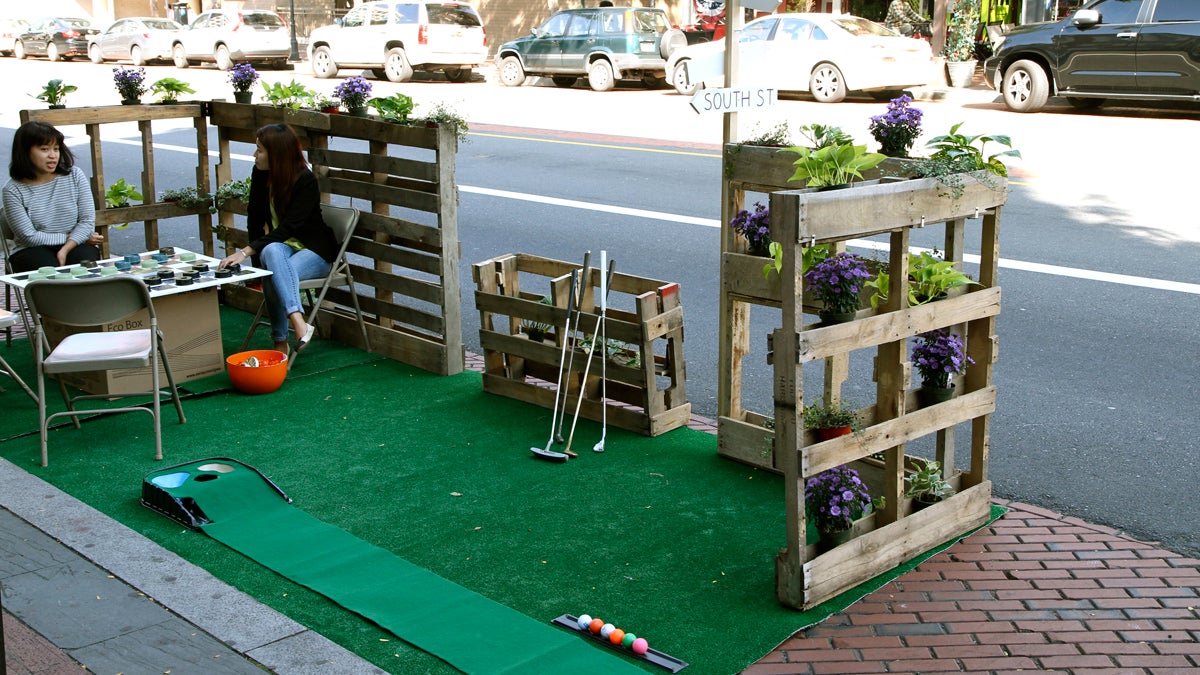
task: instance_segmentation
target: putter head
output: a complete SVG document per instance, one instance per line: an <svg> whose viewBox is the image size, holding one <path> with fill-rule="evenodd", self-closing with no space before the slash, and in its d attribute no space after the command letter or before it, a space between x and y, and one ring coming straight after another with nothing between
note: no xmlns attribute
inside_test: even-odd
<svg viewBox="0 0 1200 675"><path fill-rule="evenodd" d="M593 452L601 453L605 451L605 439L602 439L596 443L593 447Z"/></svg>
<svg viewBox="0 0 1200 675"><path fill-rule="evenodd" d="M553 462L562 463L566 462L569 458L568 454L553 451L546 449L531 447L531 451L534 457L540 459Z"/></svg>

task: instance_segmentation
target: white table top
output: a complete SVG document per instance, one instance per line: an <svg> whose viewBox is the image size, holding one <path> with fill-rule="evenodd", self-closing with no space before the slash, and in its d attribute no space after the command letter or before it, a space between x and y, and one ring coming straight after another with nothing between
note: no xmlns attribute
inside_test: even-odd
<svg viewBox="0 0 1200 675"><path fill-rule="evenodd" d="M207 264L210 268L188 285L177 285L172 281L150 286L150 296L154 298L216 287L224 284L242 282L271 275L268 270L241 265L240 270L227 277L216 278L214 271L221 260L196 253L194 260L180 261L180 255L194 253L176 247L173 254L164 262L155 261L155 267L143 267L141 262L134 264L128 271L118 271L120 275L131 275L141 279L157 275L161 269L170 269L176 272L176 277L181 276L183 272L192 270L194 265ZM0 282L22 289L31 281L30 277L39 278L38 272L22 272L0 276ZM90 279L100 277L100 268L114 265L115 261L123 260L125 256L118 256L99 261L96 268L90 268L88 274L72 278ZM58 273L72 274L71 269L81 268L80 264L55 268ZM139 261L152 261L152 255L160 251L138 253Z"/></svg>

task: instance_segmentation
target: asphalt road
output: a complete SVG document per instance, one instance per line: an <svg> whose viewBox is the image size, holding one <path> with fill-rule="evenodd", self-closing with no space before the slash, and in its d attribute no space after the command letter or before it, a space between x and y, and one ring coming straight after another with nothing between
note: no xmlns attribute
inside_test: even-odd
<svg viewBox="0 0 1200 675"><path fill-rule="evenodd" d="M990 476L997 494L1111 526L1190 555L1200 555L1199 508L1192 496L1200 422L1196 417L1195 317L1200 309L1200 277L1194 265L1200 246L1192 163L1200 148L1195 128L1200 108L1103 108L1092 114L1077 114L1062 104L1036 116L1008 113L987 91L967 91L938 102L921 102L928 138L963 120L965 133L1009 134L1024 157L1011 163L1015 175L1001 233L1003 312L998 321L1000 356L996 369L999 402L992 429ZM698 414L715 414L716 300L721 118L700 117L675 93L631 87L604 94L537 86L507 89L481 79L461 86L436 80L399 85L375 81L377 95L403 90L418 102L417 114L439 100L449 103L472 122L472 140L458 152L464 299L464 336L470 348L477 344L469 264L500 254L519 251L576 261L585 249L607 249L624 272L681 282L687 325L688 392ZM81 85L68 105L116 104L110 66L0 59L0 72L13 91L35 92L51 76ZM836 124L866 141L868 119L884 106L866 99L828 106L790 99L761 115L740 115L742 137L779 122ZM135 179L140 168L135 128L105 138L108 176ZM182 70L151 66L150 78L173 76L191 82L201 98L229 96L224 74L210 68ZM749 408L770 412L770 375L754 353L746 384ZM160 187L187 185L192 174L186 162L158 163ZM855 360L849 396L870 397L869 354ZM0 108L0 144L7 148L18 108L40 105L30 98ZM337 81L312 80L302 71L264 74L264 79L297 80L329 92ZM114 248L135 248L139 234L132 229L113 233ZM773 318L768 310L754 311L754 334L765 336ZM187 134L164 127L158 143L187 145ZM185 239L193 223L166 224L168 236ZM934 245L940 235L926 231L913 239L917 245Z"/></svg>

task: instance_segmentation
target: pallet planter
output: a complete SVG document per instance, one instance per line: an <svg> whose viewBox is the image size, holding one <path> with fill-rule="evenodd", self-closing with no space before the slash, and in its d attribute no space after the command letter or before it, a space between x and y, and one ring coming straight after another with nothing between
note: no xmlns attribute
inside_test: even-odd
<svg viewBox="0 0 1200 675"><path fill-rule="evenodd" d="M568 350L576 349L571 370L562 377L567 409L572 411L582 395L581 416L600 422L604 410L601 406L601 360L606 358L608 423L652 437L687 424L692 408L686 397L683 351L683 316L678 284L617 273L613 277L607 309L607 336L611 344L625 346L604 351L598 344L584 383L587 341L594 339L599 316L596 301L601 272L594 268L582 291L580 329L574 337L565 333L571 271L580 269L576 264L525 254L509 254L477 263L471 268L476 286L476 306L480 313L480 342L485 362L483 390L553 409L564 339ZM531 340L523 327L535 322L553 327L545 339Z"/></svg>
<svg viewBox="0 0 1200 675"><path fill-rule="evenodd" d="M995 318L1000 312L1000 289L997 284L999 218L1008 191L1005 179L992 177L988 186L967 178L961 198L951 200L945 187L932 178L885 182L826 192L802 190L771 193L772 233L783 248L781 295L782 325L770 335L770 360L774 368L774 461L784 476L788 543L776 559L776 593L780 603L805 610L987 521L990 514L991 483L987 480L990 421L997 400L992 375L996 351ZM917 306L908 306L905 275L892 275L888 302L878 309L861 310L855 320L842 324L806 323L802 289L801 257L804 246L843 243L848 239L887 234L890 268L908 269L909 236L912 228L944 223L947 259L962 262L966 223L981 217L979 283L954 296ZM803 431L803 366L865 349L875 350L876 403L860 412L862 430L819 443ZM819 556L810 544L805 511L805 482L818 473L845 464L861 469L874 497L884 496L886 506L855 524L853 539ZM908 339L942 327L965 336L966 352L976 362L956 382L957 397L944 403L919 408L911 380ZM958 491L944 500L916 513L904 495L906 474L914 468L905 453L905 444L931 437L946 477ZM970 454L965 471L956 470L954 430L958 424L970 424ZM827 382L821 399L837 399L841 382Z"/></svg>

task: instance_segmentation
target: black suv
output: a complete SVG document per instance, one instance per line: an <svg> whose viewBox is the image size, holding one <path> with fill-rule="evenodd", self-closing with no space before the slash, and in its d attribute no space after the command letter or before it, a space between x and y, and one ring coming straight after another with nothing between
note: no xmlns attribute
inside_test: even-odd
<svg viewBox="0 0 1200 675"><path fill-rule="evenodd" d="M1094 0L1060 22L1019 27L1009 32L984 65L986 80L1001 94L1010 109L1021 112L1034 112L1043 107L1050 95L1061 95L1076 108L1095 108L1108 99L1200 101L1200 0Z"/></svg>
<svg viewBox="0 0 1200 675"><path fill-rule="evenodd" d="M672 27L663 9L644 7L600 7L558 11L528 36L500 45L496 58L501 85L517 86L523 83L527 75L550 76L557 87L572 87L579 77L586 76L593 91L607 91L613 89L617 80L640 79L653 88L666 86L666 60L674 49L686 45L686 38L681 31Z"/></svg>

